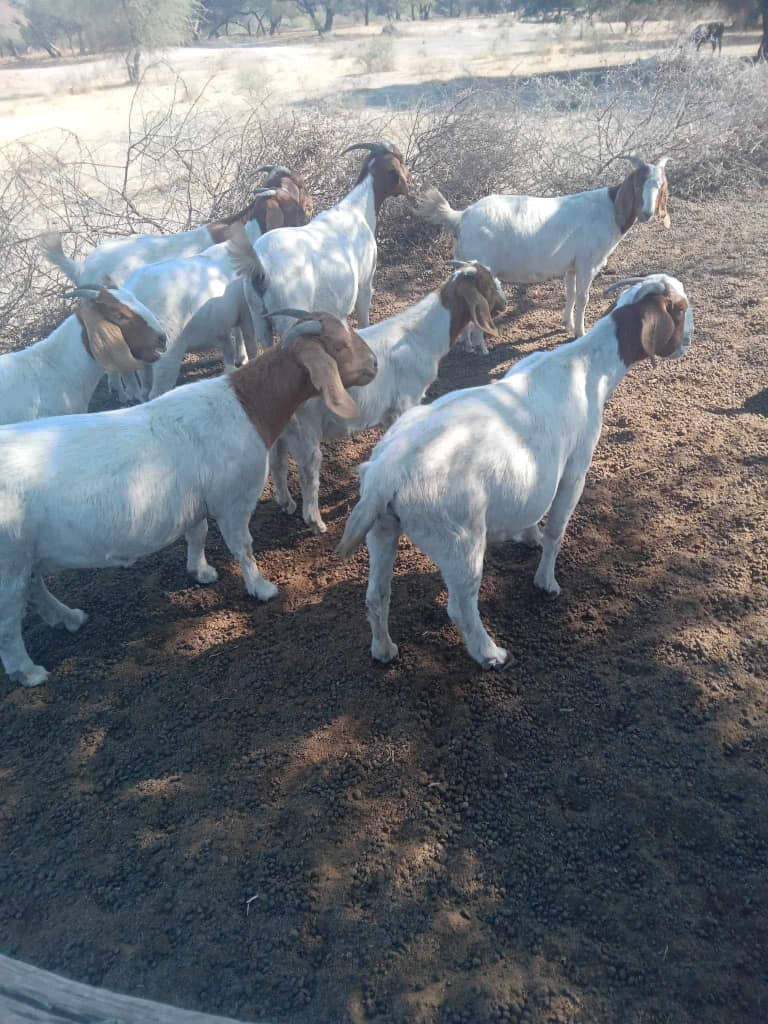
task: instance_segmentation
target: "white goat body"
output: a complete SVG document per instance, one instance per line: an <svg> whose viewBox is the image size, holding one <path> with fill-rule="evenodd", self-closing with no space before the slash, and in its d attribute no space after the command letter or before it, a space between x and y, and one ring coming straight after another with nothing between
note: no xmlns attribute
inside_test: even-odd
<svg viewBox="0 0 768 1024"><path fill-rule="evenodd" d="M89 297L80 306L80 316L86 316L87 325L76 315L71 315L46 338L24 349L0 356L0 425L46 417L85 412L101 377L115 365L107 360L110 354L91 350L88 332L97 329L101 319L111 317L121 320L122 325L107 321L105 334L115 356L130 360L151 360L157 358L157 349L165 340L162 327L153 314L124 288L84 290ZM127 324L130 313L135 314L135 324ZM140 336L135 336L137 326Z"/></svg>
<svg viewBox="0 0 768 1024"><path fill-rule="evenodd" d="M346 557L366 536L371 560L367 604L372 633L372 656L386 662L397 655L388 627L391 580L398 539L403 532L439 566L449 592L448 613L462 633L470 655L484 667L503 667L508 653L494 643L481 624L477 601L487 543L514 539L542 545L543 551L533 583L550 594L560 593L553 569L566 526L580 496L601 429L604 404L632 363L647 356L678 357L687 351L693 332L693 317L680 282L665 275L656 275L624 292L612 313L602 318L583 339L546 353L536 353L517 363L501 382L451 393L429 405L409 410L388 431L361 470L361 499L350 516L338 552ZM537 523L548 515L543 535Z"/></svg>
<svg viewBox="0 0 768 1024"><path fill-rule="evenodd" d="M306 210L311 209L311 203L300 178L284 167L270 166L257 169L270 173L264 185L257 189L253 200L247 207L221 220L211 222L183 232L135 235L107 240L101 243L80 262L66 257L63 251L60 234L50 233L42 237L43 249L49 259L76 284L121 284L140 267L163 260L190 257L229 239L233 223L249 223L249 236L254 239L274 225L306 223Z"/></svg>
<svg viewBox="0 0 768 1024"><path fill-rule="evenodd" d="M454 255L461 260L478 259L504 282L525 284L560 278L565 282L566 301L563 316L565 327L579 337L585 333L584 315L592 282L626 232L636 220L649 221L654 213L669 227L669 218L666 205L667 187L665 168L668 158L664 157L653 165L633 158L634 170L619 187L601 188L559 197L539 197L519 195L492 195L479 200L461 212L452 209L442 194L435 189L428 190L416 205L421 215L451 231L456 238ZM474 330L468 343L485 351L483 340Z"/></svg>
<svg viewBox="0 0 768 1024"><path fill-rule="evenodd" d="M305 226L272 230L260 237L254 247L249 233L235 232L225 248L230 255L216 261L219 272L225 271L226 279L221 290L196 284L195 293L203 297L197 308L211 298L221 295L234 274L233 263L244 277L243 287L246 304L242 308L240 325L247 328L252 324L256 342L263 348L272 343L272 326L281 334L290 324L289 318L279 318L270 326L269 313L282 308L319 309L345 319L356 305L360 326L368 326L377 249L374 233L378 206L388 194L401 194L405 173L397 150L380 148L366 162L360 182L334 207L321 213ZM205 333L195 323L183 337L172 328L169 332L172 340L163 359L153 368L151 398L174 386L187 346ZM386 192L381 180L383 173L399 169L402 177ZM233 292L219 309L228 315L235 307L239 297ZM133 277L130 283L151 307L154 300Z"/></svg>
<svg viewBox="0 0 768 1024"><path fill-rule="evenodd" d="M375 376L375 359L365 343L345 326L320 315L295 327L296 340L231 375L189 385L148 404L105 413L54 418L0 428L0 658L8 675L28 686L43 682L48 674L29 659L21 634L21 622L28 595L47 623L77 630L86 619L84 612L63 605L46 590L42 575L54 569L128 566L185 535L188 546L187 568L201 583L213 582L217 575L205 560L206 515L214 516L230 552L240 562L248 593L265 600L276 594L276 588L261 576L253 556L248 524L267 477L269 447L300 402L319 391L342 414L354 415L358 411L343 387L368 382Z"/></svg>
<svg viewBox="0 0 768 1024"><path fill-rule="evenodd" d="M504 308L505 300L498 281L482 266L471 264L456 271L445 285L402 313L359 331L361 335L377 356L378 370L375 382L352 392L360 410L359 416L352 420L344 420L334 415L320 399L311 399L299 408L270 453L270 469L278 504L290 514L296 510L288 489L287 451L296 459L302 491L304 521L318 534L326 531L319 509L319 477L322 458L321 441L377 426L389 427L404 411L421 402L428 388L437 376L440 362L467 323L472 322L491 330L490 317Z"/></svg>

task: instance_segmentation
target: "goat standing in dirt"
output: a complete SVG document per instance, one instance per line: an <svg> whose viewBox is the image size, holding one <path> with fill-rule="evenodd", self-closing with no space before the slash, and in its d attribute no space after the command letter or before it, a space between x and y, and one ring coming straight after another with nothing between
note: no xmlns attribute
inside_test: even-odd
<svg viewBox="0 0 768 1024"><path fill-rule="evenodd" d="M630 156L633 170L620 185L551 198L503 194L484 197L462 211L454 210L438 190L430 189L416 201L417 213L452 232L455 238L454 257L463 260L477 260L506 283L528 284L559 278L564 278L566 297L563 320L567 330L578 338L585 333L584 316L593 279L605 266L609 256L636 221L647 222L655 215L669 228L670 222L667 206L668 190L665 168L669 157L662 157L654 165ZM482 331L470 326L467 341L470 347L486 351Z"/></svg>

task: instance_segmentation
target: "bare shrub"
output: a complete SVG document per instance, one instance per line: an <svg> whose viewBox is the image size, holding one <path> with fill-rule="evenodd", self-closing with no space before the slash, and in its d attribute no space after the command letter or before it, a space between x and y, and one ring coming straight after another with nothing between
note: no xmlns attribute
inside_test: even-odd
<svg viewBox="0 0 768 1024"><path fill-rule="evenodd" d="M394 44L391 38L387 36L383 39L373 40L360 48L355 57L357 63L364 74L378 73L392 71L396 68L395 49Z"/></svg>
<svg viewBox="0 0 768 1024"><path fill-rule="evenodd" d="M262 177L255 169L264 163L286 163L304 176L320 210L332 204L350 187L361 156L338 157L345 144L362 139L391 138L402 147L419 187L435 183L459 206L495 190L554 195L619 181L628 167L622 158L634 152L650 160L668 152L671 195L696 199L768 184L768 93L765 68L728 60L699 61L678 55L594 74L547 76L473 88L428 89L413 109L399 112L324 108L225 112L203 108L204 93L189 97L180 81L166 110L155 110L139 87L131 109L128 139L121 160L106 159L70 133L60 132L55 145L26 139L0 149L0 350L32 339L63 315L61 276L42 259L35 236L47 229L65 230L65 250L81 256L105 237L152 231L183 230L244 206ZM434 229L414 220L400 202L386 205L378 230L383 253L419 247L428 260Z"/></svg>

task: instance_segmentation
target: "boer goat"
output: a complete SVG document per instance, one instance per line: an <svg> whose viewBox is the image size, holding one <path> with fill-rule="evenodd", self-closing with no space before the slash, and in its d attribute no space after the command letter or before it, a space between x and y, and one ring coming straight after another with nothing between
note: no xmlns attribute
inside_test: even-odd
<svg viewBox="0 0 768 1024"><path fill-rule="evenodd" d="M655 275L625 290L612 310L581 339L548 352L536 352L516 364L500 382L453 392L404 414L383 437L361 469L361 498L348 519L337 553L347 558L366 537L370 560L367 606L372 633L372 657L386 663L398 655L388 625L392 573L400 534L404 533L439 567L448 590L448 612L464 638L470 656L485 668L502 668L508 660L508 652L495 644L484 628L477 608L486 544L514 539L543 548L533 583L553 596L561 592L553 571L568 521L579 499L601 430L605 403L631 366L645 358L679 358L687 352L693 335L693 314L680 282L666 275ZM547 515L543 534L537 523Z"/></svg>
<svg viewBox="0 0 768 1024"><path fill-rule="evenodd" d="M455 211L437 189L428 190L416 203L417 210L423 217L451 231L455 237L454 256L464 260L475 259L486 266L503 281L521 284L540 282L554 278L564 278L566 297L563 319L567 330L578 338L585 333L584 315L592 282L622 238L636 221L647 222L656 214L666 227L671 226L667 208L668 190L665 168L669 157L663 157L653 165L631 156L633 170L619 186L600 188L569 195L549 198L515 195L492 195L479 200L463 211ZM486 351L482 334L477 328L470 328L469 346Z"/></svg>
<svg viewBox="0 0 768 1024"><path fill-rule="evenodd" d="M31 661L22 638L21 623L28 598L46 622L76 632L86 620L85 612L64 605L47 590L43 575L55 569L128 566L183 536L187 537L187 570L202 584L218 578L204 554L208 514L215 518L228 549L240 564L248 593L264 601L276 595L276 587L261 576L253 554L249 522L268 475L268 451L300 403L319 393L337 415L352 418L359 409L344 388L365 385L376 376L376 358L362 339L333 316L309 313L289 332L284 344L232 374L185 386L150 403L112 412L47 419L0 428L0 660L9 677L27 687L45 682L47 670Z"/></svg>

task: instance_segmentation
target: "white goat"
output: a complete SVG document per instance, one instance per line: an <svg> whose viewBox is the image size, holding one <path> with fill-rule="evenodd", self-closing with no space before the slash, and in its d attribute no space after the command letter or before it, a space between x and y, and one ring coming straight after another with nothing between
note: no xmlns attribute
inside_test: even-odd
<svg viewBox="0 0 768 1024"><path fill-rule="evenodd" d="M65 256L59 232L42 235L41 242L45 255L77 286L86 282L122 285L134 271L146 265L163 260L193 256L229 239L234 223L249 223L249 237L254 239L271 228L305 223L311 206L301 179L284 167L266 166L257 169L269 173L266 183L256 190L253 201L245 208L227 217L187 231L168 234L147 234L106 240L96 247L81 263Z"/></svg>
<svg viewBox="0 0 768 1024"><path fill-rule="evenodd" d="M693 332L693 315L680 282L666 275L653 275L625 291L611 313L600 319L584 338L546 353L537 352L517 363L499 383L454 392L404 414L385 435L361 470L361 497L347 524L337 552L345 558L367 537L370 565L367 599L373 657L386 663L398 654L388 629L391 580L399 535L404 532L439 566L448 590L448 613L462 634L470 655L485 668L500 668L507 662L508 652L496 645L483 627L477 605L486 544L513 539L543 547L533 584L554 595L561 592L553 571L567 524L579 499L601 430L605 402L633 364L647 357L677 358L688 352ZM537 525L545 514L547 519L543 534Z"/></svg>
<svg viewBox="0 0 768 1024"><path fill-rule="evenodd" d="M275 227L305 224L313 207L300 178L284 167L269 166L257 169L270 173L265 185L256 190L255 197L248 207L220 221L186 232L168 235L149 235L106 241L89 255L82 266L64 256L59 235L44 235L43 248L48 258L76 283L90 282L124 285L141 299L163 322L170 338L175 339L196 310L210 299L221 296L234 272L224 243L245 225L245 233L252 241ZM229 332L216 329L216 318L220 310L215 307L209 311L205 348L221 343L226 365L230 368L245 359L242 350L236 355ZM150 386L148 371L126 377L110 374L109 386L124 400L145 398ZM255 348L249 322L244 321L243 333L248 354L254 354Z"/></svg>
<svg viewBox="0 0 768 1024"><path fill-rule="evenodd" d="M158 359L165 339L162 327L153 314L124 288L110 288L80 288L69 294L83 299L74 313L46 338L22 350L0 355L0 425L46 417L85 412L95 389L105 372L130 372Z"/></svg>
<svg viewBox="0 0 768 1024"><path fill-rule="evenodd" d="M343 153L358 149L369 150L357 183L350 193L332 208L321 213L305 226L289 230L279 229L260 237L255 246L240 232L234 233L227 247L234 264L245 278L244 293L256 340L262 348L271 345L273 326L280 335L288 326L287 317L270 324L270 316L274 310L287 307L324 310L345 319L356 306L360 327L368 326L377 251L374 231L378 212L386 197L407 194L409 175L399 151L390 144L359 143L348 147ZM153 368L151 398L174 386L188 341L202 333L196 324L183 339L171 327L168 332L172 340L163 359ZM152 301L133 277L130 284L152 309ZM234 291L228 298L226 309L231 311L238 296ZM182 290L198 292L200 284Z"/></svg>
<svg viewBox="0 0 768 1024"><path fill-rule="evenodd" d="M478 259L504 282L525 284L563 277L566 297L563 319L566 329L578 338L585 333L584 316L593 279L605 266L609 256L635 221L649 221L655 212L667 228L671 225L667 209L668 189L665 168L669 158L664 156L654 165L630 156L634 169L619 186L548 198L517 195L492 195L479 200L463 211L455 211L437 189L429 189L415 204L420 215L452 232L455 237L454 256L459 259ZM487 352L482 333L471 327L466 340L467 346Z"/></svg>
<svg viewBox="0 0 768 1024"><path fill-rule="evenodd" d="M291 452L297 462L303 502L303 518L316 534L326 531L319 509L319 479L322 456L321 441L376 426L389 427L404 411L421 402L427 389L437 376L440 362L469 322L495 335L490 318L504 309L505 301L499 282L481 264L463 264L441 288L400 314L360 331L361 335L377 356L378 371L375 383L352 393L361 412L354 420L340 420L317 398L301 405L270 453L270 470L278 503L289 515L297 508L287 488L287 451Z"/></svg>
<svg viewBox="0 0 768 1024"><path fill-rule="evenodd" d="M9 677L28 687L44 682L48 673L29 658L20 628L28 596L46 622L75 632L87 620L84 612L64 606L47 591L42 575L54 569L128 566L185 535L188 545L187 568L202 584L216 580L216 571L205 561L206 515L213 516L231 553L240 563L248 593L265 601L277 594L276 587L261 576L253 555L249 522L268 474L268 450L300 403L319 392L339 416L357 416L357 406L343 388L372 381L376 371L376 358L361 338L333 317L310 314L290 331L285 344L230 375L189 385L148 404L110 412L50 419L0 428L0 659Z"/></svg>

